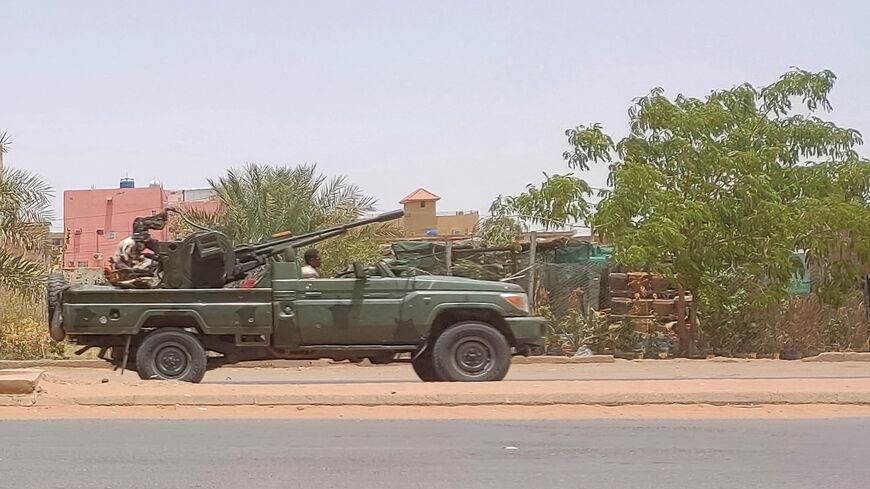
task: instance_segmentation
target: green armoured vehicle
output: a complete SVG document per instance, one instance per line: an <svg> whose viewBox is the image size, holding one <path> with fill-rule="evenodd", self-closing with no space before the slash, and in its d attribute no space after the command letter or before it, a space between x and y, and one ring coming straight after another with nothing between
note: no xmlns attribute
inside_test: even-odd
<svg viewBox="0 0 870 489"><path fill-rule="evenodd" d="M351 224L299 236L282 237L265 243L232 248L226 236L214 231L199 232L182 241L160 243L156 262L159 284L154 288L126 289L111 285L68 286L60 273L50 275L48 282L48 306L52 337L84 346L79 353L94 347L100 348L100 357L122 368L135 368L141 378L199 382L208 368L244 361L270 359L329 359L358 362L366 359L375 364L407 361L423 381L496 381L505 378L513 355L527 355L542 349L547 327L544 319L530 315L527 297L522 288L514 284L432 275L399 275L384 262L365 267L357 263L335 278L301 279L295 249L345 232L353 227L400 218L401 210ZM135 220L133 239L155 244L147 229L161 229L166 214ZM257 277L250 287L227 286L253 275Z"/></svg>

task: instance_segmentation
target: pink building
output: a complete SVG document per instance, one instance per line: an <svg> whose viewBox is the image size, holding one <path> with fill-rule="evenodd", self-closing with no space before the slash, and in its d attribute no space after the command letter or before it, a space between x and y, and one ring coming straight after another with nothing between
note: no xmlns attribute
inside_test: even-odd
<svg viewBox="0 0 870 489"><path fill-rule="evenodd" d="M132 222L137 217L157 214L170 205L185 208L196 208L209 211L218 210L218 204L209 190L181 191L166 191L156 181L147 187L135 188L131 179L123 179L119 188L109 189L66 190L63 194L64 230L70 238L64 253L63 264L65 268L102 268L115 251L119 242L132 233ZM159 240L172 240L171 231L167 229L151 232L152 236Z"/></svg>

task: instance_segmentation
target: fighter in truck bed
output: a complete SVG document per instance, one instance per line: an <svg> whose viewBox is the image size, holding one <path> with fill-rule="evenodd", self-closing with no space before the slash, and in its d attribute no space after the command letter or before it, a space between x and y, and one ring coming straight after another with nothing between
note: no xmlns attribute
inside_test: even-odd
<svg viewBox="0 0 870 489"><path fill-rule="evenodd" d="M526 355L543 347L547 327L544 319L530 315L528 299L522 288L513 284L434 275L398 276L383 262L366 268L358 263L337 277L301 278L295 250L338 235L352 228L402 218L401 210L341 226L234 248L226 236L214 231L198 232L181 241L148 244L157 248L152 274L146 286L119 283L126 277L114 276L116 286L68 286L60 273L50 275L48 282L48 307L52 337L59 341L65 339L85 347L100 347L100 356L124 368L135 368L142 378L200 382L207 368L241 361L279 358L298 359L370 360L374 364L408 360L423 381L496 381L505 378L513 355ZM151 240L146 228L166 222L159 219L139 223L146 231L133 234L136 242ZM248 277L256 270L260 272L247 288L225 286Z"/></svg>

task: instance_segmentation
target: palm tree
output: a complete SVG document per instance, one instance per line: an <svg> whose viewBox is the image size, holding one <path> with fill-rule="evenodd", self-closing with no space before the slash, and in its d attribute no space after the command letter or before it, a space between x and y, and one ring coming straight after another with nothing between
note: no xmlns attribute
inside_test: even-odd
<svg viewBox="0 0 870 489"><path fill-rule="evenodd" d="M49 209L50 187L38 177L23 171L0 167L0 288L27 296L37 296L42 287L47 268L46 254L50 219ZM0 154L7 152L9 143L8 138L4 132L0 137Z"/></svg>
<svg viewBox="0 0 870 489"><path fill-rule="evenodd" d="M218 197L221 209L215 214L192 210L187 212L188 218L202 226L224 232L236 243L265 241L277 232L287 231L298 234L354 221L375 210L376 201L363 193L359 187L348 182L344 176L327 177L318 173L315 165L302 165L294 167L249 164L240 170L230 170L227 175L216 180L208 179ZM323 268L325 273L331 273L355 260L364 261L378 257L381 242L398 235L394 227L387 225L371 225L352 231L349 236L333 239L318 245L323 255ZM194 230L175 220L174 227L176 234L182 235Z"/></svg>
<svg viewBox="0 0 870 489"><path fill-rule="evenodd" d="M2 132L0 135L0 173L3 169L3 155L8 152L8 147L11 143L6 132Z"/></svg>

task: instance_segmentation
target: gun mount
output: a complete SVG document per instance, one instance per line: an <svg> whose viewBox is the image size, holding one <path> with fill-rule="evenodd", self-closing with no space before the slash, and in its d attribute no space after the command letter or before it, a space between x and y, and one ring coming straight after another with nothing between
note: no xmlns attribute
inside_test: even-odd
<svg viewBox="0 0 870 489"><path fill-rule="evenodd" d="M294 236L281 233L275 238L265 242L234 247L227 236L217 231L205 231L195 233L181 241L165 242L159 244L159 259L163 275L160 287L173 289L196 288L220 288L230 283L243 279L248 273L265 264L272 258L302 246L307 246L323 240L342 235L351 229L371 224L387 222L399 219L404 215L404 211L398 210L362 220Z"/></svg>
<svg viewBox="0 0 870 489"><path fill-rule="evenodd" d="M119 244L118 252L109 259L109 265L104 271L109 282L117 286L128 288L152 288L156 283L155 275L160 272L160 261L151 259L144 256L145 249L155 254L159 249L159 242L151 237L150 230L162 230L167 223L169 212L177 212L173 209L166 209L165 211L155 215L135 218L133 222L133 234Z"/></svg>

